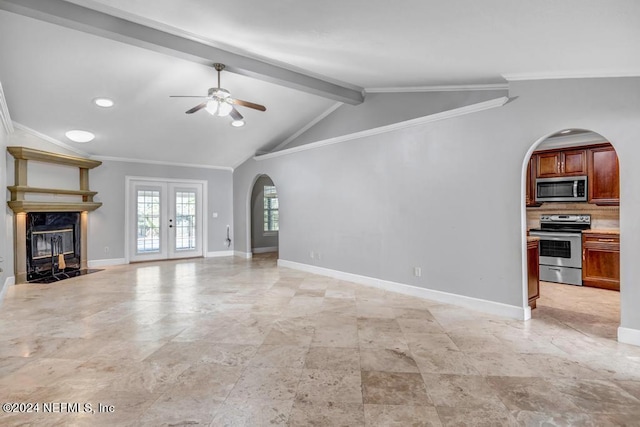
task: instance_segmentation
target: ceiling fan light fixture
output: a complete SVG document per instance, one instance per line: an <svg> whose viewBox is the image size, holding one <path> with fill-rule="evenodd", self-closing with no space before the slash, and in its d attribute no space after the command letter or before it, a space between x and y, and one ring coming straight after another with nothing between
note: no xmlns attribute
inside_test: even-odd
<svg viewBox="0 0 640 427"><path fill-rule="evenodd" d="M223 117L229 115L233 107L232 105L225 101L219 101L219 103L217 113L218 116Z"/></svg>
<svg viewBox="0 0 640 427"><path fill-rule="evenodd" d="M215 116L218 110L218 102L214 100L209 100L211 101L208 101L206 106L205 108L208 113Z"/></svg>
<svg viewBox="0 0 640 427"><path fill-rule="evenodd" d="M245 125L245 121L243 120L234 120L231 122L231 126L236 127L241 127Z"/></svg>

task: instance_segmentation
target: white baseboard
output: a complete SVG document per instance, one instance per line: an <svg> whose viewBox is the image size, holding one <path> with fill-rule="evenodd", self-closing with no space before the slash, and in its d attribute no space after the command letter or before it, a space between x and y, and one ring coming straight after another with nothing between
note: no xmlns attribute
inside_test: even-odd
<svg viewBox="0 0 640 427"><path fill-rule="evenodd" d="M503 316L520 320L527 320L531 315L531 311L529 307L526 308L466 296L418 287L340 271L279 259L278 266L285 267L356 283L402 294L459 306L490 314Z"/></svg>
<svg viewBox="0 0 640 427"><path fill-rule="evenodd" d="M251 259L252 257L252 253L250 252L248 252L234 251L234 255L239 257L247 259Z"/></svg>
<svg viewBox="0 0 640 427"><path fill-rule="evenodd" d="M205 256L206 258L213 257L221 257L234 256L234 251L230 250L226 250L228 251L219 251L207 252Z"/></svg>
<svg viewBox="0 0 640 427"><path fill-rule="evenodd" d="M93 260L89 260L87 264L89 268L96 268L110 266L120 265L127 264L126 259L124 258L119 258L115 259L105 259Z"/></svg>
<svg viewBox="0 0 640 427"><path fill-rule="evenodd" d="M0 303L2 302L7 291L9 287L15 284L15 278L14 276L10 276L8 277L7 277L3 285L0 289Z"/></svg>
<svg viewBox="0 0 640 427"><path fill-rule="evenodd" d="M261 253L267 253L276 252L278 251L278 247L276 246L272 246L274 247L266 247L254 248L252 249L252 253L256 254Z"/></svg>
<svg viewBox="0 0 640 427"><path fill-rule="evenodd" d="M631 345L640 346L640 330L628 328L620 327L618 329L618 341L622 343L631 344Z"/></svg>

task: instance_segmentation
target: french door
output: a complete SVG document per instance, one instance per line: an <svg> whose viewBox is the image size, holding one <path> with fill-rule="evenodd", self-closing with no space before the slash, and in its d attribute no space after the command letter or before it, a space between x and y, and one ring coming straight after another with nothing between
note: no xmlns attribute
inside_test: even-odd
<svg viewBox="0 0 640 427"><path fill-rule="evenodd" d="M129 190L129 230L128 234L130 261L144 261L193 257L203 256L203 207L202 199L203 187L202 183L153 181L149 180L131 180Z"/></svg>

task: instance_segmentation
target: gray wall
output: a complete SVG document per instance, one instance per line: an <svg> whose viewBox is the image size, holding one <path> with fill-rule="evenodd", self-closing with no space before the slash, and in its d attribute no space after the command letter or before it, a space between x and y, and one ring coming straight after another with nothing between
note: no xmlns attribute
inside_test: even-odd
<svg viewBox="0 0 640 427"><path fill-rule="evenodd" d="M640 297L640 264L636 261L640 255L640 221L640 193L634 187L640 180L640 144L640 78L588 79L516 82L511 85L510 96L518 98L503 107L262 161L251 159L234 171L234 209L237 250L246 250L246 201L256 175L266 173L277 183L282 208L280 215L280 259L288 260L522 307L524 303L522 262L524 210L523 180L526 161L536 142L558 130L572 127L590 129L608 138L618 151L622 186L621 221L621 326L640 330L640 311L636 307ZM412 276L414 266L422 266L422 278ZM321 259L310 259L310 250L321 254ZM320 207L330 206L329 215L324 215Z"/></svg>
<svg viewBox="0 0 640 427"><path fill-rule="evenodd" d="M271 232L267 235L264 234L264 186L270 186L274 185L273 181L267 176L263 176L257 179L252 191L251 200L252 219L251 224L251 233L252 249L267 248L278 247L278 232Z"/></svg>
<svg viewBox="0 0 640 427"><path fill-rule="evenodd" d="M412 93L372 93L366 95L365 102L357 106L343 105L331 114L289 143L283 148L289 148L329 138L387 125L469 105L508 95L506 90L489 90L487 91L432 92Z"/></svg>
<svg viewBox="0 0 640 427"><path fill-rule="evenodd" d="M103 259L125 258L124 230L125 226L125 176L160 178L204 180L208 182L208 204L205 208L204 218L208 223L207 252L233 250L233 244L229 249L225 245L227 224L233 231L232 200L232 173L226 170L206 169L111 161L105 161L102 165L90 172L90 188L98 193L95 199L104 205L89 215L89 241L88 256L91 261ZM214 212L218 213L218 218L211 218ZM104 247L109 247L109 253L105 253Z"/></svg>

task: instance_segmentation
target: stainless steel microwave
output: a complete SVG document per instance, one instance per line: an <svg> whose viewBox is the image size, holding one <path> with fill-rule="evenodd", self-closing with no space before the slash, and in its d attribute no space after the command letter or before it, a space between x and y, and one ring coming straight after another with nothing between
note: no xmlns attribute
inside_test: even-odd
<svg viewBox="0 0 640 427"><path fill-rule="evenodd" d="M572 176L568 177L544 178L536 178L535 198L536 202L580 202L587 201L587 176Z"/></svg>

